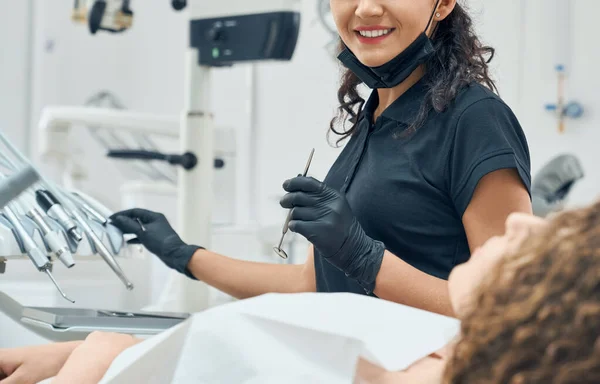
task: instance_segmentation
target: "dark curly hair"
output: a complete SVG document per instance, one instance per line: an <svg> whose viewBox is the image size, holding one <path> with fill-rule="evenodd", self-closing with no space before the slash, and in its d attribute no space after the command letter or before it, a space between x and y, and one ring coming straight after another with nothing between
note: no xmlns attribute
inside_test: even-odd
<svg viewBox="0 0 600 384"><path fill-rule="evenodd" d="M416 129L421 126L432 109L439 112L443 111L454 99L461 88L473 82L479 83L497 93L497 88L490 76L488 64L493 58L495 51L492 47L482 45L475 32L472 20L465 7L457 3L453 11L443 20L439 22L432 36L432 41L435 52L425 64L426 69L425 80L428 91L424 99L417 117L409 128ZM337 97L340 104L337 115L331 121L329 131L342 137L336 141L339 143L356 132L358 125L358 118L365 101L360 95L357 88L362 82L351 70L345 70L342 76L341 85L337 93ZM351 122L351 128L345 129L346 121ZM340 122L342 126L342 131L335 129ZM340 40L340 52L345 46Z"/></svg>
<svg viewBox="0 0 600 384"><path fill-rule="evenodd" d="M461 337L447 366L444 383L453 384L539 384L573 384L600 383L600 202L589 207L564 213L552 220L539 236L532 237L518 252L505 258L487 281L481 286L471 312L462 320Z"/></svg>

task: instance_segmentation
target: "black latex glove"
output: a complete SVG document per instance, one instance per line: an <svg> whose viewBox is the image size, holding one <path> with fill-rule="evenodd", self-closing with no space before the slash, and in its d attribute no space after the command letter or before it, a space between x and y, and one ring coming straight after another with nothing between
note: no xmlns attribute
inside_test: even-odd
<svg viewBox="0 0 600 384"><path fill-rule="evenodd" d="M115 226L125 233L135 234L142 245L149 251L157 256L169 267L195 280L194 276L188 271L187 267L194 253L203 247L185 244L173 229L164 215L162 214L143 209L130 209L113 214L110 219Z"/></svg>
<svg viewBox="0 0 600 384"><path fill-rule="evenodd" d="M323 183L313 178L300 176L286 181L282 187L289 193L284 196L280 202L282 207L293 210L288 229L304 236L320 253L326 260L344 272L349 277L354 279L370 294L375 288L375 280L380 268L385 248L384 244L367 236L355 217L345 197L337 191L327 186Z"/></svg>

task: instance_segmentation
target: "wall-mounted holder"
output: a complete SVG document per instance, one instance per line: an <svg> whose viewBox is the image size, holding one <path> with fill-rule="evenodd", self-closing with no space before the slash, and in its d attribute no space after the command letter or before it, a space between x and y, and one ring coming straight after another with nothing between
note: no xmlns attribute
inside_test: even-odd
<svg viewBox="0 0 600 384"><path fill-rule="evenodd" d="M583 105L576 101L565 102L565 84L566 80L565 69L564 65L557 65L556 70L558 77L558 89L557 102L554 104L546 104L545 109L556 114L559 124L558 129L559 133L564 133L565 129L565 118L577 119L583 115L584 111Z"/></svg>

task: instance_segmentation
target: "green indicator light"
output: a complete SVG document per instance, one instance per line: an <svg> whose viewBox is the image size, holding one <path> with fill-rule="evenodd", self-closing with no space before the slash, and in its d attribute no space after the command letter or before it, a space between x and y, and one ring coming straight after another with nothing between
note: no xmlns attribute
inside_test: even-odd
<svg viewBox="0 0 600 384"><path fill-rule="evenodd" d="M219 49L215 47L215 48L212 49L212 57L215 59L219 57L220 55L220 53Z"/></svg>

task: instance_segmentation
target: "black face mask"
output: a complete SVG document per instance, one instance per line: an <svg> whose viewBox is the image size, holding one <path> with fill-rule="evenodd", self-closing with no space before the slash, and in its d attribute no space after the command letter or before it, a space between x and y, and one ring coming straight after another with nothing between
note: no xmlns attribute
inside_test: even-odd
<svg viewBox="0 0 600 384"><path fill-rule="evenodd" d="M364 83L371 89L382 88L391 88L398 85L408 78L417 68L428 60L434 52L433 44L425 32L428 30L440 0L438 0L425 30L402 52L397 56L388 62L378 67L369 67L361 63L355 55L346 47L338 56L343 65L350 70Z"/></svg>

